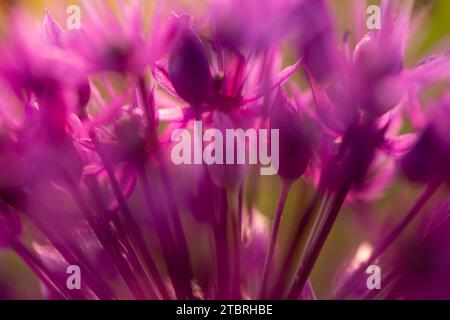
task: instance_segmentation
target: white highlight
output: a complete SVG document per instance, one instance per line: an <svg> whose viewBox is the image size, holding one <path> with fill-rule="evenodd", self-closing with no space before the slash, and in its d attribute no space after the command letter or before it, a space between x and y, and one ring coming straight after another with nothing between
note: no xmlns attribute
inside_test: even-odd
<svg viewBox="0 0 450 320"><path fill-rule="evenodd" d="M352 271L353 271L359 268L363 263L367 262L371 255L373 250L372 246L368 243L364 241L358 248L355 255L352 260L350 264L350 267Z"/></svg>

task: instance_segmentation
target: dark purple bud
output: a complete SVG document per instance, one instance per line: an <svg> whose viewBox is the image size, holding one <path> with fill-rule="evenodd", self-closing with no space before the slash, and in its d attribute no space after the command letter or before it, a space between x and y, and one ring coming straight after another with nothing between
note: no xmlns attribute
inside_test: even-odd
<svg viewBox="0 0 450 320"><path fill-rule="evenodd" d="M360 123L349 126L344 134L340 152L344 155L343 159L344 163L344 171L342 172L344 176L351 177L356 188L360 188L366 180L369 169L374 159L377 149L383 142L385 132L383 128L378 128L375 124L368 122L370 123Z"/></svg>
<svg viewBox="0 0 450 320"><path fill-rule="evenodd" d="M172 53L169 62L169 76L178 95L193 106L197 106L204 102L209 93L212 81L206 50L197 34L191 28L186 27Z"/></svg>
<svg viewBox="0 0 450 320"><path fill-rule="evenodd" d="M441 182L445 181L450 182L450 169L448 165L450 162L450 137L448 123L448 113L450 109L450 103L446 102L436 107L434 116L429 124L423 131L415 144L402 159L400 165L404 174L409 180L422 183L433 182Z"/></svg>
<svg viewBox="0 0 450 320"><path fill-rule="evenodd" d="M312 149L309 137L298 114L293 107L288 102L280 91L275 99L270 115L270 125L271 129L279 129L279 169L278 173L282 179L291 181L299 178L304 173L306 169L312 154Z"/></svg>
<svg viewBox="0 0 450 320"><path fill-rule="evenodd" d="M403 173L410 181L422 183L432 182L436 182L444 180L450 176L448 166L450 155L445 153L441 148L438 137L433 127L430 126L424 130L416 143L406 155L402 159L400 164Z"/></svg>

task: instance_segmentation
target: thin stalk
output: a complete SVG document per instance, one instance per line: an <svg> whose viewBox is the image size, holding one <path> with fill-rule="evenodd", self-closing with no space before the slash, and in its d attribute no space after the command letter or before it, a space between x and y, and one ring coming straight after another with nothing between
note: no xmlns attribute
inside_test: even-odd
<svg viewBox="0 0 450 320"><path fill-rule="evenodd" d="M288 294L288 299L297 299L302 291L307 280L314 266L321 251L338 215L351 186L351 182L346 180L334 198L329 211L324 218L323 223L319 230L317 238L312 243L309 250L307 249L306 255L296 274L294 282L291 289Z"/></svg>
<svg viewBox="0 0 450 320"><path fill-rule="evenodd" d="M64 258L69 263L74 263L79 264L84 271L84 278L91 290L93 292L101 299L111 300L115 298L107 284L92 273L93 268L84 254L77 246L72 243L62 244L64 241L50 228L48 223L37 218L33 215L25 212L26 215L37 229L46 237L48 241ZM51 211L51 209L38 199L32 195L32 192L27 194L30 198L34 198L44 207L45 211Z"/></svg>
<svg viewBox="0 0 450 320"><path fill-rule="evenodd" d="M117 214L113 214L110 220L116 231L115 235L106 231L107 235L109 235L112 243L116 243L117 247L123 245L126 251L126 256L128 259L132 268L141 276L145 279L144 284L150 294L153 296L155 279L152 278L144 268L131 242L130 241L125 228L122 222ZM108 219L107 214L107 210L105 202L103 198L97 178L94 178L88 181L88 185L92 194L94 195L98 209L98 211L103 212L104 219ZM161 298L167 299L168 298L163 297ZM155 285L159 288L158 284Z"/></svg>
<svg viewBox="0 0 450 320"><path fill-rule="evenodd" d="M261 288L260 293L261 297L265 298L268 284L268 278L271 271L272 264L279 233L280 226L285 205L290 189L292 185L292 182L283 181L280 195L274 218L268 253L265 262L263 270L263 275Z"/></svg>
<svg viewBox="0 0 450 320"><path fill-rule="evenodd" d="M256 172L257 171L253 168L249 170L249 175L247 179L249 180L248 187L246 206L246 209L248 216L250 226L253 219L253 211L254 205L257 200L259 193L260 185L259 181L260 179L260 175Z"/></svg>
<svg viewBox="0 0 450 320"><path fill-rule="evenodd" d="M218 219L213 226L213 231L215 244L216 264L216 291L215 295L216 299L223 299L228 298L228 293L229 291L227 287L230 282L229 265L229 254L227 232L227 218L228 206L226 192L223 188L221 191L219 207L219 215Z"/></svg>
<svg viewBox="0 0 450 320"><path fill-rule="evenodd" d="M316 218L312 227L308 235L301 259L302 264L305 258L310 252L314 247L314 245L317 241L320 236L320 233L327 219L333 198L326 194L323 199L319 208Z"/></svg>
<svg viewBox="0 0 450 320"><path fill-rule="evenodd" d="M140 286L140 282L134 273L132 268L135 268L136 273L140 276L145 277L145 281L143 283L149 292L151 299L157 298L157 294L153 288L151 279L146 274L134 253L134 251L127 241L126 237L118 237L119 235L112 233L107 222L109 220L106 213L106 207L99 189L97 188L96 179L92 179L96 182L90 181L91 183L87 182L90 192L95 195L95 204L100 216L99 222L97 224L98 232L102 234L103 239L99 239L111 257L115 264L119 273L132 293L138 298L144 298L144 293ZM123 255L124 251L126 255Z"/></svg>
<svg viewBox="0 0 450 320"><path fill-rule="evenodd" d="M147 126L148 138L151 144L157 141L157 117L153 98L153 95L149 95L146 88L146 82L144 77L138 77L138 87L141 97L142 102L144 107L144 111L146 116L147 122ZM152 100L150 101L150 97Z"/></svg>
<svg viewBox="0 0 450 320"><path fill-rule="evenodd" d="M239 189L238 200L238 212L239 224L242 225L243 217L243 195L244 189L243 185L242 183Z"/></svg>
<svg viewBox="0 0 450 320"><path fill-rule="evenodd" d="M175 233L176 244L179 250L184 268L182 269L185 274L185 277L190 280L193 278L193 274L187 241L182 222L177 201L177 197L173 188L170 182L171 178L168 172L166 167L163 162L164 159L158 158L158 162L162 179L161 179L166 192L170 199L173 199L173 201L168 201L169 209L171 216ZM190 298L194 297L191 289L188 293Z"/></svg>
<svg viewBox="0 0 450 320"><path fill-rule="evenodd" d="M179 270L173 258L173 254L176 250L173 235L167 220L166 220L164 215L156 216L153 206L156 202L156 198L152 195L150 183L144 168L141 168L139 174L139 178L142 188L146 205L154 224L156 233L165 259L170 277L176 294L178 299L185 299L189 296L187 292L191 291L190 286L180 274Z"/></svg>
<svg viewBox="0 0 450 320"><path fill-rule="evenodd" d="M15 251L30 268L36 276L38 276L41 281L46 284L47 288L48 288L66 299L76 299L77 297L68 292L61 284L59 279L55 279L55 277L48 268L27 249L20 241L14 240L11 244L11 248Z"/></svg>
<svg viewBox="0 0 450 320"><path fill-rule="evenodd" d="M93 214L86 203L84 199L81 191L78 185L72 181L68 181L70 185L70 193L75 201L81 212L87 221L102 246L119 269L119 273L123 274L127 274L126 269L126 264L124 265L121 258L117 258L122 255L116 253L114 249L107 240L107 236L100 227L96 218ZM127 276L126 280L126 284L132 293L137 299L142 300L147 298L143 290L140 285L135 278Z"/></svg>
<svg viewBox="0 0 450 320"><path fill-rule="evenodd" d="M305 209L301 219L296 229L295 233L284 258L281 264L283 266L283 270L281 270L272 295L276 299L280 298L283 293L285 282L288 276L288 272L285 272L285 270L291 270L291 267L294 262L295 255L298 250L301 243L301 239L303 235L313 216L314 211L320 199L320 193L316 192L308 205Z"/></svg>
<svg viewBox="0 0 450 320"><path fill-rule="evenodd" d="M112 164L110 163L101 146L96 135L92 132L91 138L104 165L110 181L112 189L120 207L124 218L125 228L129 229L131 232L128 233L132 242L142 256L144 262L155 282L161 295L165 299L169 299L170 297L164 283L164 281L149 251L144 238L140 229L133 217L131 210L128 205L125 197L121 189L118 181L115 175Z"/></svg>
<svg viewBox="0 0 450 320"><path fill-rule="evenodd" d="M421 210L439 187L441 183L432 183L425 187L421 194L409 211L398 224L381 242L374 250L368 260L360 266L346 282L343 287L342 291L337 295L340 297L345 297L351 289L353 285L351 284L356 282L358 278L362 276L367 268L388 248L392 245L392 244L402 233L415 217L419 214Z"/></svg>
<svg viewBox="0 0 450 320"><path fill-rule="evenodd" d="M144 75L137 76L138 89L142 102L145 115L147 119L147 127L149 146L153 152L158 153L157 146L157 131L158 121L153 92L149 93L147 90L146 80ZM185 238L184 233L178 211L178 207L174 208L173 204L169 201L170 212L174 221L175 233L177 243L180 247L180 252L185 265L187 269L187 277L192 279L192 271L187 248L187 244ZM164 186L170 193L172 198L176 199L168 180L164 176L163 179ZM160 166L162 174L168 177L168 175L160 158L158 156L158 163ZM190 285L185 287L190 289ZM191 293L190 295L191 299L193 296Z"/></svg>
<svg viewBox="0 0 450 320"><path fill-rule="evenodd" d="M232 268L231 273L233 275L232 280L231 293L233 298L240 299L241 297L241 292L240 288L241 280L241 238L242 234L241 225L239 222L238 193L236 190L227 190L227 199L229 211L229 216L231 224L232 251L231 260L232 264Z"/></svg>

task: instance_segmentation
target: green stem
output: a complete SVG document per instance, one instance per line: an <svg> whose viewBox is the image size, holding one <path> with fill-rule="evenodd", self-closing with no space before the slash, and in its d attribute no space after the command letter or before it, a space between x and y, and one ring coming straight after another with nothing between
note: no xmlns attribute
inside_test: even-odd
<svg viewBox="0 0 450 320"><path fill-rule="evenodd" d="M262 298L265 298L266 293L268 284L268 278L271 271L272 264L273 258L275 252L278 236L283 212L288 195L290 189L292 185L292 182L283 181L282 188L279 199L275 215L274 220L268 253L265 262L263 272L262 284L260 293Z"/></svg>

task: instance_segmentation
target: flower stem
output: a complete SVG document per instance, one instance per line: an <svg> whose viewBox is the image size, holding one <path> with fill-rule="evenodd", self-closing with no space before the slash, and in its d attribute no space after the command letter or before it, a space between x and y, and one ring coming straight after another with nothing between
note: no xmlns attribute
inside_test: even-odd
<svg viewBox="0 0 450 320"><path fill-rule="evenodd" d="M120 207L124 218L125 227L130 229L129 235L131 240L140 253L148 269L156 284L161 295L164 299L168 299L170 296L164 284L164 282L156 265L147 247L143 236L139 227L133 217L131 210L128 205L125 197L123 194L118 181L115 175L113 167L102 148L95 133L91 133L91 138L100 157L104 165L110 181L112 189Z"/></svg>
<svg viewBox="0 0 450 320"><path fill-rule="evenodd" d="M239 222L239 213L238 194L238 190L227 190L227 199L229 211L229 216L231 220L231 225L232 247L233 252L232 255L232 268L231 273L233 276L232 280L231 293L233 298L240 299L241 297L241 292L240 288L241 280L241 238L242 234L241 225Z"/></svg>
<svg viewBox="0 0 450 320"><path fill-rule="evenodd" d="M146 87L146 82L144 77L139 77L138 82L139 90L144 108L145 113L147 120L149 137L152 142L156 139L156 127L157 123L156 112L154 102L154 100L148 100L153 97L148 94Z"/></svg>
<svg viewBox="0 0 450 320"><path fill-rule="evenodd" d="M280 194L278 203L274 219L268 253L265 262L263 270L263 275L261 288L260 293L261 297L265 299L268 283L268 278L271 271L273 257L275 252L282 216L285 205L292 183L293 182L283 181L282 184L282 189Z"/></svg>
<svg viewBox="0 0 450 320"><path fill-rule="evenodd" d="M186 236L184 231L177 201L177 197L171 183L171 178L165 165L163 159L159 157L158 162L162 179L161 179L165 190L170 199L173 199L173 201L168 201L169 209L171 216L174 228L175 234L176 244L179 250L184 267L183 270L185 278L189 279L193 279L193 274ZM192 292L189 292L189 296L192 298L193 296Z"/></svg>
<svg viewBox="0 0 450 320"><path fill-rule="evenodd" d="M289 273L285 270L290 270L291 266L294 262L295 254L298 250L301 242L301 239L310 221L313 216L314 211L320 199L320 193L316 192L308 205L305 209L301 219L296 229L293 239L290 244L286 254L281 265L285 269L280 271L279 278L276 284L272 294L275 299L277 299L281 297L283 293L285 282Z"/></svg>
<svg viewBox="0 0 450 320"><path fill-rule="evenodd" d="M98 221L89 208L83 197L82 193L78 185L73 181L68 181L70 188L70 192L77 205L104 249L108 253L110 257L115 263L119 271L122 275L127 274L125 271L125 265L127 265L122 262L122 258L120 254L116 254L114 248L111 247L111 243L107 241L107 236L99 225ZM137 282L135 278L127 276L126 278L126 284L134 296L138 299L142 300L147 298L139 283Z"/></svg>
<svg viewBox="0 0 450 320"><path fill-rule="evenodd" d="M131 292L143 294L137 277L134 273L132 268L134 268L138 276L142 277L146 280L143 284L147 289L152 299L156 298L157 294L153 288L151 279L148 276L143 269L134 251L125 234L120 229L121 227L119 222L114 217L111 221L118 230L117 234L111 232L111 230L105 222L108 221L106 205L100 191L97 179L93 178L86 181L90 191L95 197L95 204L100 215L100 222L98 226L100 232L102 232L104 239L103 244L110 254L120 274L129 288ZM124 249L121 249L123 245Z"/></svg>
<svg viewBox="0 0 450 320"><path fill-rule="evenodd" d="M31 253L20 241L15 240L11 243L11 247L22 259L49 289L53 291L62 297L66 299L76 299L77 297L68 292L61 284L61 279L56 279L44 264Z"/></svg>
<svg viewBox="0 0 450 320"><path fill-rule="evenodd" d="M45 237L48 241L64 258L69 264L75 263L80 265L80 266L84 271L84 277L91 290L101 299L112 300L116 298L104 281L93 273L92 265L85 256L85 253L77 246L73 242L63 244L64 240L51 228L47 222L42 220L41 217L37 217L29 212L25 212L27 216L33 224ZM49 212L53 210L37 198L31 193L27 193L27 196L31 199L33 199L42 206L44 211Z"/></svg>
<svg viewBox="0 0 450 320"><path fill-rule="evenodd" d="M164 164L164 159L160 156L157 144L157 129L158 121L156 113L155 104L153 93L148 94L146 82L144 75L138 78L138 86L147 120L147 129L149 137L148 138L150 142L149 147L157 155L157 159L162 178L162 183L165 190L169 197L175 201L177 198L170 183L170 177ZM173 224L175 235L175 241L174 245L181 256L183 267L183 274L176 275L181 279L188 298L193 298L193 294L189 281L193 278L193 274L189 254L187 243L180 216L177 204L168 200L169 210ZM140 181L145 184L146 176ZM144 169L143 173L146 175ZM169 225L166 226L170 229Z"/></svg>
<svg viewBox="0 0 450 320"><path fill-rule="evenodd" d="M220 192L219 216L217 221L213 224L213 231L215 244L216 266L216 278L217 278L215 299L221 299L228 298L228 291L227 287L230 279L228 262L229 264L229 255L227 231L227 218L228 206L226 192L223 188Z"/></svg>
<svg viewBox="0 0 450 320"><path fill-rule="evenodd" d="M156 233L166 262L168 271L176 294L178 299L187 299L191 290L190 285L179 271L179 266L177 266L172 253L176 252L176 247L172 232L164 214L158 215L153 206L157 202L155 197L152 193L152 189L144 167L139 170L139 178L142 188L146 205L154 224Z"/></svg>
<svg viewBox="0 0 450 320"><path fill-rule="evenodd" d="M307 250L298 270L293 284L287 296L290 299L297 299L301 293L308 278L314 266L321 251L338 215L351 186L351 181L345 181L335 196L329 210L325 216L324 215L323 224L318 228L317 237L314 238L311 243L310 249L305 249Z"/></svg>
<svg viewBox="0 0 450 320"><path fill-rule="evenodd" d="M365 270L388 248L392 245L392 244L400 235L415 217L419 214L421 210L439 187L441 183L432 183L425 187L421 194L409 211L398 224L381 242L374 250L368 260L360 266L346 282L343 286L341 292L336 296L345 297L349 292L360 276L364 274Z"/></svg>

